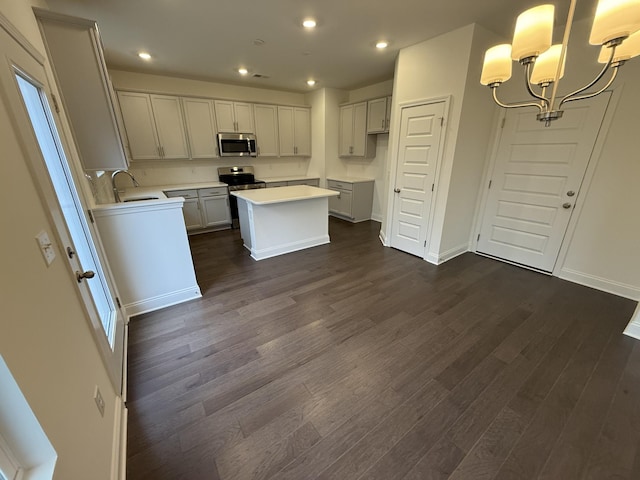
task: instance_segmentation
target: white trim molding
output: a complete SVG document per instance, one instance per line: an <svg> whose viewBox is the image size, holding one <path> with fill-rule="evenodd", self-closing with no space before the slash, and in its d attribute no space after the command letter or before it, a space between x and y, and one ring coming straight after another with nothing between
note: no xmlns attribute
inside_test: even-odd
<svg viewBox="0 0 640 480"><path fill-rule="evenodd" d="M564 267L556 274L559 278L613 294L633 300L640 301L640 290L638 287L618 282L608 279L581 272Z"/></svg>
<svg viewBox="0 0 640 480"><path fill-rule="evenodd" d="M633 338L640 340L640 303L639 303L630 322L624 332L624 334Z"/></svg>
<svg viewBox="0 0 640 480"><path fill-rule="evenodd" d="M191 287L171 292L124 305L127 317L130 317L157 310L202 297L199 286L196 284Z"/></svg>
<svg viewBox="0 0 640 480"><path fill-rule="evenodd" d="M470 245L466 243L439 253L433 252L429 252L425 258L426 261L435 265L439 265L444 263L466 252L470 251Z"/></svg>

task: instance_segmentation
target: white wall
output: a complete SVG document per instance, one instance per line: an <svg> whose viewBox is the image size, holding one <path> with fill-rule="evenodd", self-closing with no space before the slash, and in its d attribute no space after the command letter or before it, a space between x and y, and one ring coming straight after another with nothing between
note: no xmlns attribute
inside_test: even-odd
<svg viewBox="0 0 640 480"><path fill-rule="evenodd" d="M30 173L2 95L0 99L0 142L2 146L4 174L0 177L1 217L5 226L12 234L2 236L0 300L2 311L0 318L0 351L18 384L59 456L54 479L67 480L110 479L116 396L92 336L86 315L78 295L73 276L53 235L53 228ZM44 50L28 0L0 0L0 12L19 29L40 52ZM46 267L33 237L41 230L47 231L55 244L57 257L50 267ZM105 416L101 417L94 403L93 396L97 384L106 400ZM32 2L41 7L47 7L43 2ZM20 198L19 209L14 203Z"/></svg>
<svg viewBox="0 0 640 480"><path fill-rule="evenodd" d="M458 135L456 144L440 246L437 255L440 262L469 250L476 205L485 164L489 153L494 124L499 112L489 94L488 88L479 83L485 49L501 41L499 37L479 25L474 25L471 49L468 61L468 66Z"/></svg>
<svg viewBox="0 0 640 480"><path fill-rule="evenodd" d="M396 63L391 124L389 139L389 177L391 183L395 178L395 170L397 163L398 137L401 106L415 102L423 102L434 98L451 97L450 110L445 113L445 138L441 146L443 150L439 176L436 180L437 187L434 199L434 221L429 243L430 256L438 257L444 224L445 213L454 160L466 80L474 26L470 25L401 50ZM389 239L391 227L387 221L393 208L392 188L388 188L388 203L383 223L384 236Z"/></svg>

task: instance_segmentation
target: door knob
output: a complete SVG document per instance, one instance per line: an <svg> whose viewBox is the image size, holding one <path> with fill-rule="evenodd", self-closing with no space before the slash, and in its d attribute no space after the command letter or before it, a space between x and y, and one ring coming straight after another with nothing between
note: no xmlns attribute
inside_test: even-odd
<svg viewBox="0 0 640 480"><path fill-rule="evenodd" d="M400 193L401 191L402 190L398 188L394 188L394 192L396 193Z"/></svg>
<svg viewBox="0 0 640 480"><path fill-rule="evenodd" d="M90 279L94 277L96 273L90 270L86 270L88 271L82 272L76 271L76 276L78 283L81 283L83 279Z"/></svg>
<svg viewBox="0 0 640 480"><path fill-rule="evenodd" d="M572 204L567 202L568 203L565 203L561 206L565 209L567 209L571 208Z"/></svg>
<svg viewBox="0 0 640 480"><path fill-rule="evenodd" d="M572 197L576 194L575 193L574 191L568 191L567 194L567 196Z"/></svg>

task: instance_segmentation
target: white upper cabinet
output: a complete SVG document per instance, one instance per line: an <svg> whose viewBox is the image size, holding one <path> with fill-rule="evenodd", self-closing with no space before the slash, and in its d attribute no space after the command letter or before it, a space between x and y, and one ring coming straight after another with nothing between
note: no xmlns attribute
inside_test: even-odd
<svg viewBox="0 0 640 480"><path fill-rule="evenodd" d="M129 155L132 160L141 160L161 158L158 140L154 122L150 97L148 94L119 91L118 96L128 144Z"/></svg>
<svg viewBox="0 0 640 480"><path fill-rule="evenodd" d="M391 97L384 97L368 101L367 129L367 134L386 133L389 131L389 123L391 104Z"/></svg>
<svg viewBox="0 0 640 480"><path fill-rule="evenodd" d="M296 155L301 156L311 156L311 113L309 108L302 108L296 107L294 110L294 142Z"/></svg>
<svg viewBox="0 0 640 480"><path fill-rule="evenodd" d="M347 105L340 107L339 155L342 157L371 157L375 156L375 137L367 135L367 102L363 102L355 104Z"/></svg>
<svg viewBox="0 0 640 480"><path fill-rule="evenodd" d="M254 104L256 142L258 151L258 157L274 157L278 156L278 130L277 117L278 119L277 107L273 105L264 105Z"/></svg>
<svg viewBox="0 0 640 480"><path fill-rule="evenodd" d="M213 101L208 99L188 98L182 99L191 154L191 158L212 158L218 156L215 126L215 118Z"/></svg>
<svg viewBox="0 0 640 480"><path fill-rule="evenodd" d="M88 171L126 169L127 161L122 142L120 128L117 115L117 105L106 67L101 42L95 22L88 20L57 14L43 9L34 9L61 93L64 110L67 115L83 168Z"/></svg>
<svg viewBox="0 0 640 480"><path fill-rule="evenodd" d="M162 158L169 159L184 159L190 157L179 97L156 95L151 95L151 100L157 132L162 154Z"/></svg>
<svg viewBox="0 0 640 480"><path fill-rule="evenodd" d="M245 103L221 100L215 100L215 109L218 132L231 133L255 133L254 128L253 108L251 104Z"/></svg>
<svg viewBox="0 0 640 480"><path fill-rule="evenodd" d="M157 159L182 159L189 158L189 152L179 98L171 96L153 95L141 93L119 91L118 96L128 141L130 155L132 160Z"/></svg>
<svg viewBox="0 0 640 480"><path fill-rule="evenodd" d="M311 156L311 133L310 112L310 108L278 106L279 135L280 143L280 156Z"/></svg>

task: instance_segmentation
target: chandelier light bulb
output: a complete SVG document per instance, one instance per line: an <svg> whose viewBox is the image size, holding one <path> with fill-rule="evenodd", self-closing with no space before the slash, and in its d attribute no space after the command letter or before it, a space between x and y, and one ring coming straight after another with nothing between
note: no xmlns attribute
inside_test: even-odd
<svg viewBox="0 0 640 480"><path fill-rule="evenodd" d="M531 76L531 83L538 85L544 83L549 83L557 81L556 76L562 49L562 44L557 44L551 46L547 51L543 53L536 59ZM565 62L563 62L560 72L560 78L563 78L564 72ZM565 53L565 61L566 59L566 51Z"/></svg>
<svg viewBox="0 0 640 480"><path fill-rule="evenodd" d="M538 6L527 10L518 16L514 33L512 48L512 59L518 61L530 57L535 57L546 51L551 46L552 40L554 14L555 6L548 4Z"/></svg>
<svg viewBox="0 0 640 480"><path fill-rule="evenodd" d="M483 67L481 77L481 84L488 85L495 83L501 83L511 78L512 70L511 45L507 44L502 44L489 48L485 53Z"/></svg>
<svg viewBox="0 0 640 480"><path fill-rule="evenodd" d="M593 45L602 45L612 40L626 37L634 33L640 29L640 0L600 0L597 5L596 12L589 40L589 43Z"/></svg>

